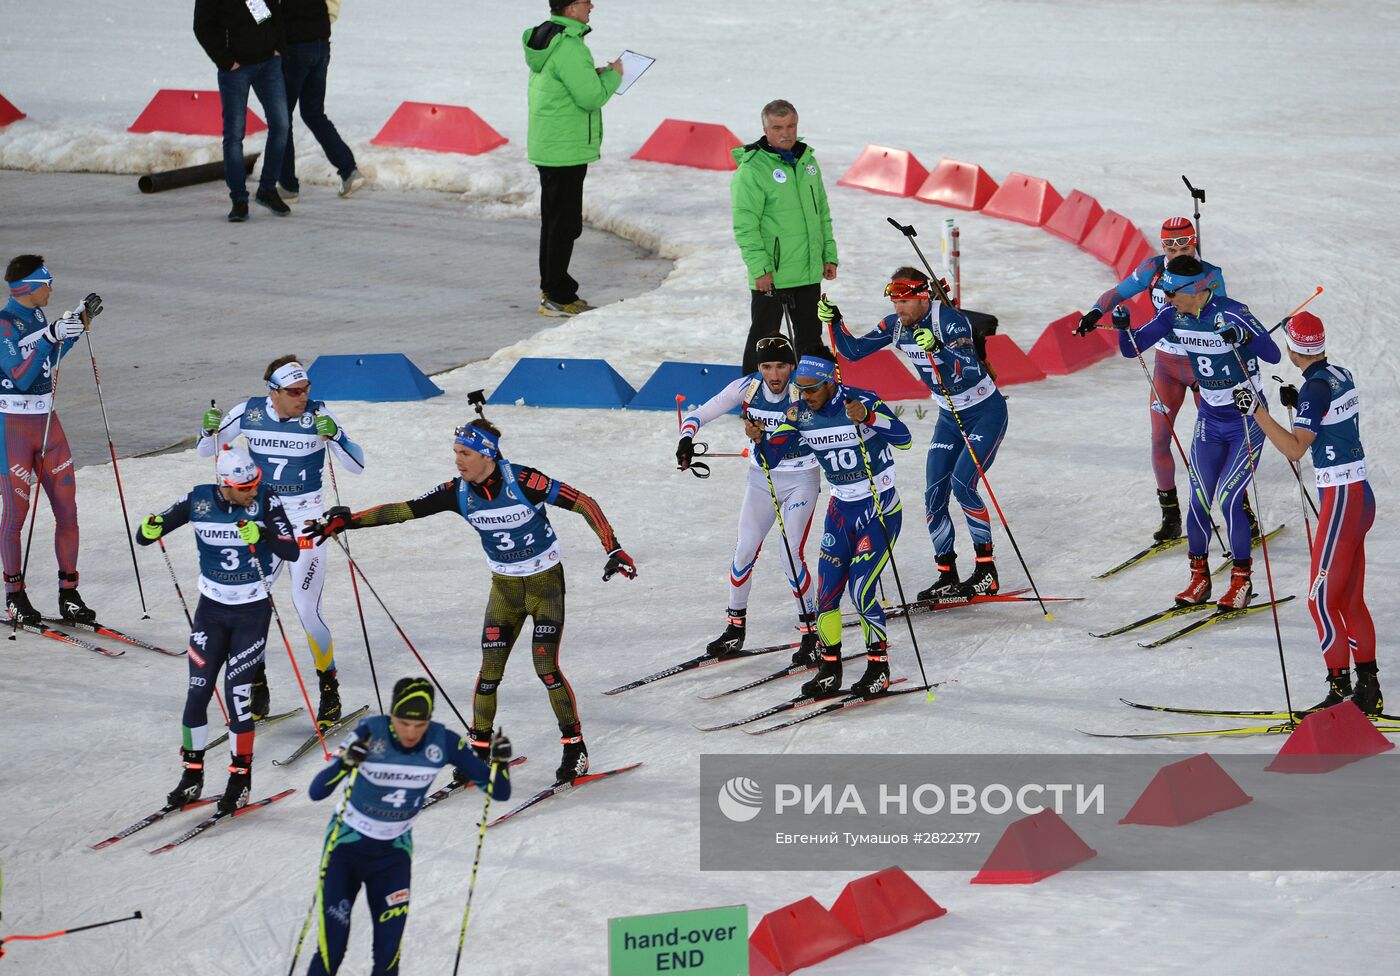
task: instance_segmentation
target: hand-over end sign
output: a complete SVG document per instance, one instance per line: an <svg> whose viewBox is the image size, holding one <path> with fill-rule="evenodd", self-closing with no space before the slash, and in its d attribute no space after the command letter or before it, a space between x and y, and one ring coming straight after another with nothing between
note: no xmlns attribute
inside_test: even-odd
<svg viewBox="0 0 1400 976"><path fill-rule="evenodd" d="M748 913L746 904L672 913L613 918L609 920L609 976L650 976L679 973L689 976L749 976Z"/></svg>

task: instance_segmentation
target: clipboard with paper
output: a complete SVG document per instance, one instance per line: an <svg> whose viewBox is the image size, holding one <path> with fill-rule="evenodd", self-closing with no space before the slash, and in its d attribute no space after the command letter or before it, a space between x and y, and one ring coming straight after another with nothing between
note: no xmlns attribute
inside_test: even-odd
<svg viewBox="0 0 1400 976"><path fill-rule="evenodd" d="M623 68L623 79L615 94L622 95L627 91L655 61L656 59L625 49L619 57Z"/></svg>

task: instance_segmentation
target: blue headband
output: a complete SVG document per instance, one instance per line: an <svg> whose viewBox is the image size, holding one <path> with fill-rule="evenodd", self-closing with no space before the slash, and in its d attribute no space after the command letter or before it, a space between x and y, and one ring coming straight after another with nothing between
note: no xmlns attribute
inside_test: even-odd
<svg viewBox="0 0 1400 976"><path fill-rule="evenodd" d="M454 442L486 457L494 459L500 457L499 438L480 428L466 423L456 429Z"/></svg>
<svg viewBox="0 0 1400 976"><path fill-rule="evenodd" d="M794 375L794 379L815 379L825 382L834 382L834 373L835 365L827 360L815 356L803 355L798 363Z"/></svg>
<svg viewBox="0 0 1400 976"><path fill-rule="evenodd" d="M10 295L15 297L29 294L44 286L52 286L54 279L47 266L41 266L25 278L16 281L8 282Z"/></svg>

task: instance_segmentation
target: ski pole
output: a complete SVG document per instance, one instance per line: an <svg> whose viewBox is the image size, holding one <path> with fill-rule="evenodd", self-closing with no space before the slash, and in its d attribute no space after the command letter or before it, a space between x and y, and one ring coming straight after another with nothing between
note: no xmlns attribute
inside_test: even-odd
<svg viewBox="0 0 1400 976"><path fill-rule="evenodd" d="M36 941L47 940L66 936L84 931L143 918L142 912L138 910L131 915L102 922L78 926L49 933L32 935L20 934L6 936L0 939L0 959L5 955L4 944L11 941Z"/></svg>
<svg viewBox="0 0 1400 976"><path fill-rule="evenodd" d="M956 422L965 445L990 498L1030 584L1045 619L1052 622L1055 618L1046 606L997 498L974 448L961 416L941 379L940 372L930 355L928 361L941 394ZM941 301L953 308L949 296L915 240L916 232L912 225L901 225L891 217L886 219L904 234L915 250L929 275L930 284L937 292Z"/></svg>
<svg viewBox="0 0 1400 976"><path fill-rule="evenodd" d="M347 566L350 577L369 666L376 696L376 703L383 714L382 700L378 684L372 652L356 576L354 570ZM326 456L337 507L341 506L341 502L333 459L328 447ZM347 555L349 550L347 541L346 546Z"/></svg>
<svg viewBox="0 0 1400 976"><path fill-rule="evenodd" d="M465 719L452 701L447 692L420 654L365 574L356 560L351 557L343 540L337 536L333 539L341 548L351 566L357 573L399 634L412 654L423 668L454 714L463 725L470 727L471 723Z"/></svg>
<svg viewBox="0 0 1400 976"><path fill-rule="evenodd" d="M857 442L871 492L874 511L881 526L886 548L886 552L895 581L898 599L901 606L907 605L893 550L894 543L885 520L882 501L874 478L868 452L858 426L853 423ZM926 688L927 700L931 702L937 699L928 678L910 614L906 612L904 616L922 680ZM842 386L839 358L833 363L835 380L838 387ZM834 347L834 325L832 325L832 342Z"/></svg>
<svg viewBox="0 0 1400 976"><path fill-rule="evenodd" d="M33 473L34 479L30 492L30 521L23 555L20 575L21 585L23 585L31 552L37 516L38 502L42 486L43 473L46 463L47 447L53 415L62 356L62 343L58 346L59 354L53 366L49 397L49 406L45 418L45 422L37 464ZM17 633L18 625L18 615L14 619L13 629Z"/></svg>
<svg viewBox="0 0 1400 976"><path fill-rule="evenodd" d="M312 707L298 666L274 599L267 579L257 555L256 546L252 543L247 543L251 558L263 587L290 661L307 709L313 723L313 728L323 751L324 759L329 760L331 756L324 740L320 726L315 717L315 711ZM238 523L240 528L246 524L246 520Z"/></svg>
<svg viewBox="0 0 1400 976"><path fill-rule="evenodd" d="M85 337L92 367L97 394L113 467L115 481L118 492L124 528L129 547L139 597L143 612L142 619L149 619L149 614L144 597L144 592L131 531L129 517L119 470L118 461L113 442L100 381L99 371L92 345L90 330L85 330Z"/></svg>
<svg viewBox="0 0 1400 976"><path fill-rule="evenodd" d="M1269 334L1271 334L1284 326L1289 319L1300 311L1305 307L1314 299L1324 291L1323 285L1317 285L1313 293L1293 310L1285 315L1278 323L1269 329Z"/></svg>
<svg viewBox="0 0 1400 976"><path fill-rule="evenodd" d="M489 811L493 795L497 764L491 761L485 793L485 799L481 818L464 914L460 929L453 971L454 976L458 974L481 855L483 847Z"/></svg>
<svg viewBox="0 0 1400 976"><path fill-rule="evenodd" d="M344 788L341 801L338 807L335 822L328 836L318 870L318 882L296 944L294 952L288 972L288 976L293 976L303 943L308 931L313 912L320 906L322 921L324 917L324 884L330 857L336 845L344 814L352 788L358 775L359 767L355 766L351 771ZM318 939L323 966L329 971L331 967L325 940L322 934ZM317 922L319 930L323 922Z"/></svg>
<svg viewBox="0 0 1400 976"><path fill-rule="evenodd" d="M1301 502L1303 507L1303 517L1310 555L1313 548L1313 539L1311 525L1309 521L1309 508L1314 519L1320 521L1320 514L1311 498L1307 493L1301 475L1301 464L1286 458L1298 484ZM1286 408L1289 424L1289 429L1293 430L1294 414L1291 406ZM1274 381L1283 384L1281 376L1273 375Z"/></svg>
<svg viewBox="0 0 1400 976"><path fill-rule="evenodd" d="M1210 522L1212 531L1226 560L1233 557L1228 543L1214 519L1210 499L1206 497L1203 486L1196 479L1190 461L1179 440L1172 422L1168 418L1168 425L1172 440L1188 474L1188 482L1192 487ZM1154 402L1152 408L1156 412L1160 406L1161 412L1165 418L1165 405L1160 396L1150 372L1147 367L1134 333L1131 328L1125 330L1140 365L1152 391Z"/></svg>
<svg viewBox="0 0 1400 976"><path fill-rule="evenodd" d="M1201 217L1200 204L1205 202L1205 190L1194 187L1184 173L1181 177L1193 200L1193 217L1196 230L1197 244L1196 249L1198 257L1201 253L1200 244L1201 236L1200 229Z"/></svg>
<svg viewBox="0 0 1400 976"><path fill-rule="evenodd" d="M799 621L807 616L808 611L800 589L801 581L785 527L785 522L773 480L769 463L762 451L758 451L757 455L765 474L770 495L774 507L776 519L789 567L792 592L799 606ZM750 386L750 395L756 392L756 388ZM749 420L746 411L743 419ZM812 623L815 627L815 618Z"/></svg>
<svg viewBox="0 0 1400 976"><path fill-rule="evenodd" d="M1276 597L1266 536L1261 524L1260 542L1264 560L1271 607L1286 704L1289 715L1287 726L1292 729L1295 725L1290 693ZM1250 418L1243 414L1241 418L1245 436L1247 452L1246 458L1249 465L1254 492L1254 507L1262 520L1263 512L1249 424ZM1237 345L1231 343L1231 348L1257 404L1263 401L1262 392L1255 384Z"/></svg>
<svg viewBox="0 0 1400 976"><path fill-rule="evenodd" d="M172 583L192 634L194 630L193 620L182 591L166 546L163 537L158 537L157 542L165 562ZM229 723L228 713L216 683L213 688L214 696L220 708L226 727Z"/></svg>

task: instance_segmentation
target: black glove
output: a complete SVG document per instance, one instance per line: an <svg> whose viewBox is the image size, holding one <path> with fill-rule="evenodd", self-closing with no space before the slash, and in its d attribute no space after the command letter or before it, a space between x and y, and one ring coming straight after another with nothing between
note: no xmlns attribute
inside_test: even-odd
<svg viewBox="0 0 1400 976"><path fill-rule="evenodd" d="M1299 398L1299 391L1294 385L1282 385L1279 390L1279 399L1281 404L1286 408L1296 410L1298 406Z"/></svg>
<svg viewBox="0 0 1400 976"><path fill-rule="evenodd" d="M1074 330L1075 335L1081 337L1086 336L1097 328L1097 323L1101 319L1103 314L1101 310L1094 308L1087 313L1083 315L1078 325Z"/></svg>
<svg viewBox="0 0 1400 976"><path fill-rule="evenodd" d="M637 577L637 571L631 556L620 547L609 552L602 579L607 582L614 575L620 573L629 580Z"/></svg>
<svg viewBox="0 0 1400 976"><path fill-rule="evenodd" d="M103 311L102 300L98 294L94 293L89 293L83 300L83 307L89 321L95 318Z"/></svg>
<svg viewBox="0 0 1400 976"><path fill-rule="evenodd" d="M681 437L678 443L676 451L676 457L680 471L688 469L694 456L693 441L692 437L688 435Z"/></svg>
<svg viewBox="0 0 1400 976"><path fill-rule="evenodd" d="M1216 328L1216 333L1223 341L1232 346L1242 346L1246 340L1246 330L1241 326L1237 324L1222 325Z"/></svg>
<svg viewBox="0 0 1400 976"><path fill-rule="evenodd" d="M1236 408L1242 415L1247 416L1255 410L1256 398L1251 388L1242 386L1235 389L1232 395Z"/></svg>
<svg viewBox="0 0 1400 976"><path fill-rule="evenodd" d="M310 521L303 530L302 535L319 543L335 536L351 527L353 516L350 509L344 505L331 508L323 517Z"/></svg>
<svg viewBox="0 0 1400 976"><path fill-rule="evenodd" d="M1127 306L1122 304L1117 304L1112 311L1111 320L1114 328L1120 330L1126 330L1131 328L1131 313Z"/></svg>
<svg viewBox="0 0 1400 976"><path fill-rule="evenodd" d="M502 731L498 729L492 733L489 756L490 762L495 763L508 764L513 756L512 744Z"/></svg>
<svg viewBox="0 0 1400 976"><path fill-rule="evenodd" d="M342 766L353 769L359 766L363 760L367 758L369 751L369 736L366 735L353 741L345 747L341 754L340 759Z"/></svg>

